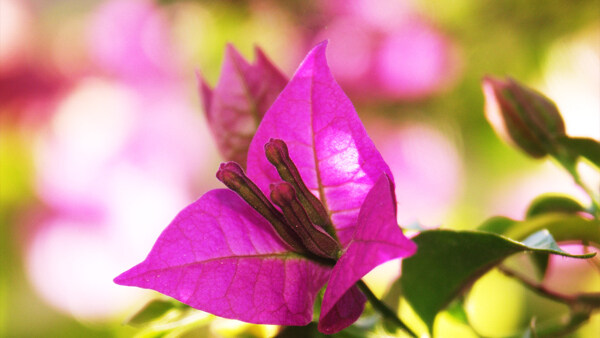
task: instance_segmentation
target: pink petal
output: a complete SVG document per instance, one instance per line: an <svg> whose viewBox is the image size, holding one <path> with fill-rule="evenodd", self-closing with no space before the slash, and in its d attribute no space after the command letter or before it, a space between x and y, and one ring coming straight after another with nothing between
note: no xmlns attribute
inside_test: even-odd
<svg viewBox="0 0 600 338"><path fill-rule="evenodd" d="M321 320L327 318L332 310L335 311L339 302L344 302L345 295L350 288L366 274L379 265L393 259L412 255L416 250L416 245L410 240L404 236L396 221L394 190L392 182L386 175L382 175L367 196L359 214L356 231L346 251L338 261L333 270L324 297L321 309Z"/></svg>
<svg viewBox="0 0 600 338"><path fill-rule="evenodd" d="M231 44L227 46L220 79L208 101L209 105L207 114L210 126L218 144L219 149L225 160L233 160L244 166L246 161L247 150L256 129L265 113L287 83L286 77L270 63L263 53L257 50L255 65L250 65ZM201 86L201 93L204 97L206 93L205 86Z"/></svg>
<svg viewBox="0 0 600 338"><path fill-rule="evenodd" d="M265 115L250 146L248 157L247 173L263 191L268 192L270 183L280 180L275 169L265 158L263 146L271 138L283 139L288 145L290 156L297 166L306 184L331 212L332 218L342 244L348 243L356 226L357 215L365 197L381 174L386 172L391 178L391 172L368 136L350 101L335 81L327 65L325 54L326 41L315 47L306 57L292 79Z"/></svg>
<svg viewBox="0 0 600 338"><path fill-rule="evenodd" d="M366 298L356 286L352 286L349 290L348 289L327 313L321 312L321 317L319 320L318 327L319 331L328 334L333 334L349 326L357 320L363 312Z"/></svg>
<svg viewBox="0 0 600 338"><path fill-rule="evenodd" d="M211 103L213 94L212 90L200 72L201 71L196 71L196 76L198 84L199 93L204 112L207 120L210 124L211 118L212 120L211 113Z"/></svg>
<svg viewBox="0 0 600 338"><path fill-rule="evenodd" d="M256 98L256 108L260 115L261 119L268 110L284 88L288 82L287 76L281 73L279 69L275 67L260 48L256 47L255 50L255 61L252 66L255 71L248 76L249 87L253 97Z"/></svg>
<svg viewBox="0 0 600 338"><path fill-rule="evenodd" d="M153 289L183 302L195 308L226 318L231 318L253 323L289 325L306 325L311 321L314 301L316 294L326 281L330 269L288 252L267 221L233 192L228 190L219 189L210 191L181 212L160 236L151 252L144 261L116 278L116 284Z"/></svg>

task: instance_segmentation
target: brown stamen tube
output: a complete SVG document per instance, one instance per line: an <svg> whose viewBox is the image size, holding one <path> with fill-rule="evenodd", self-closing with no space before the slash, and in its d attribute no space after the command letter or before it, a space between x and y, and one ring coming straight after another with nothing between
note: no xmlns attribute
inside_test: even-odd
<svg viewBox="0 0 600 338"><path fill-rule="evenodd" d="M303 206L299 201L295 190L291 184L286 182L271 184L271 199L276 205L280 207L287 222L298 235L307 249L314 254L326 258L336 258L340 248L336 240L335 240L320 227L313 224L310 220Z"/></svg>
<svg viewBox="0 0 600 338"><path fill-rule="evenodd" d="M245 200L251 206L256 210L271 223L281 239L296 251L300 253L304 253L308 251L296 233L285 222L284 216L273 206L262 192L245 174L242 168L234 161L221 164L216 175L219 180Z"/></svg>
<svg viewBox="0 0 600 338"><path fill-rule="evenodd" d="M324 229L331 237L336 238L335 230L332 225L328 214L325 208L318 198L313 195L304 183L297 168L291 159L285 142L279 139L271 139L265 145L265 153L267 158L276 168L281 178L285 181L292 185L297 193L298 199L312 223L317 225Z"/></svg>

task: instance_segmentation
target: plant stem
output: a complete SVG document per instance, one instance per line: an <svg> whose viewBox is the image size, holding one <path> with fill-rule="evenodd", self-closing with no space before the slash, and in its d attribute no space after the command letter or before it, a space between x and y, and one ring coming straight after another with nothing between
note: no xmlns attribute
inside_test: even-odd
<svg viewBox="0 0 600 338"><path fill-rule="evenodd" d="M550 290L545 287L530 280L526 277L499 264L498 269L507 276L515 278L521 282L527 288L545 297L565 304L569 306L571 314L568 323L563 326L545 328L537 331L533 330L531 331L540 337L558 337L567 335L574 332L589 320L591 314L595 309L600 308L600 293L585 293L570 295L563 294Z"/></svg>
<svg viewBox="0 0 600 338"><path fill-rule="evenodd" d="M365 283L360 279L356 284L358 287L365 295L375 310L381 314L384 318L388 319L396 325L408 333L412 337L418 337L397 315L394 311L390 309L387 305L377 298Z"/></svg>
<svg viewBox="0 0 600 338"><path fill-rule="evenodd" d="M522 275L499 264L498 269L507 276L515 278L521 282L527 288L545 297L565 304L571 307L585 307L593 309L600 307L600 293L592 293L582 294L566 295L549 289L540 284L534 282Z"/></svg>
<svg viewBox="0 0 600 338"><path fill-rule="evenodd" d="M508 277L512 277L520 281L524 286L533 291L545 297L568 305L572 304L574 300L572 296L569 296L558 293L548 289L542 285L533 282L524 276L521 275L515 271L507 268L499 264L498 270Z"/></svg>
<svg viewBox="0 0 600 338"><path fill-rule="evenodd" d="M587 195L589 195L593 208L593 213L596 218L600 217L600 202L598 202L598 197L595 192L586 185L582 180L577 170L575 163L561 159L559 155L554 155L554 159L571 175L576 185L583 189Z"/></svg>

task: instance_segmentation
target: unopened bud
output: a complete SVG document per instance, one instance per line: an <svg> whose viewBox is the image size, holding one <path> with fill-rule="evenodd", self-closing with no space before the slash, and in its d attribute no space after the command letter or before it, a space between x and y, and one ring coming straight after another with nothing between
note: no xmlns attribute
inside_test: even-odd
<svg viewBox="0 0 600 338"><path fill-rule="evenodd" d="M507 141L516 145L533 157L539 158L556 151L556 138L565 134L565 128L563 120L554 102L542 94L524 86L509 78L502 80L489 77L485 77L482 84L485 98L485 107L486 117L499 135Z"/></svg>
<svg viewBox="0 0 600 338"><path fill-rule="evenodd" d="M265 219L271 223L281 239L289 245L296 251L301 253L306 252L306 248L302 244L296 233L285 224L284 216L273 206L262 192L245 174L242 168L235 162L227 162L221 164L216 175L219 180L245 200L248 204L262 215Z"/></svg>
<svg viewBox="0 0 600 338"><path fill-rule="evenodd" d="M221 164L217 172L216 177L229 188L235 191L241 189L247 179L243 171L239 165L235 162L226 162Z"/></svg>
<svg viewBox="0 0 600 338"><path fill-rule="evenodd" d="M285 142L279 139L271 139L265 145L265 153L268 160L274 165L282 179L292 185L297 193L298 199L306 212L311 222L321 227L331 236L335 238L336 234L327 212L320 200L314 196L306 186L297 168L291 159Z"/></svg>
<svg viewBox="0 0 600 338"><path fill-rule="evenodd" d="M312 253L318 256L335 259L340 248L336 240L335 240L321 228L313 224L309 218L305 210L298 200L295 190L291 184L286 182L276 183L271 185L271 200L280 207L288 224L300 238L304 246Z"/></svg>

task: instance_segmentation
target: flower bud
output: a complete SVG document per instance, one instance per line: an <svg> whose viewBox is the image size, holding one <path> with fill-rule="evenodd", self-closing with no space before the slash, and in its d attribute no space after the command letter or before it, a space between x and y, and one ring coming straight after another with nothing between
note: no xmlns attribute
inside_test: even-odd
<svg viewBox="0 0 600 338"><path fill-rule="evenodd" d="M321 257L335 259L340 248L337 242L328 234L318 226L314 225L310 220L305 210L298 200L295 190L291 184L285 182L270 185L271 191L271 199L276 205L280 207L284 215L288 225L291 227L301 240L304 246L312 253Z"/></svg>
<svg viewBox="0 0 600 338"><path fill-rule="evenodd" d="M524 86L510 78L502 80L489 77L485 77L482 84L485 100L485 110L487 119L501 137L510 143L512 143L533 157L539 158L556 151L556 138L565 134L565 127L561 116L554 102L542 94Z"/></svg>
<svg viewBox="0 0 600 338"><path fill-rule="evenodd" d="M287 83L286 77L271 63L260 49L256 48L255 53L255 62L251 65L237 52L233 46L227 45L220 79L213 91L199 73L197 73L200 93L207 120L220 152L225 160L239 162L244 168L250 142L263 116Z"/></svg>

